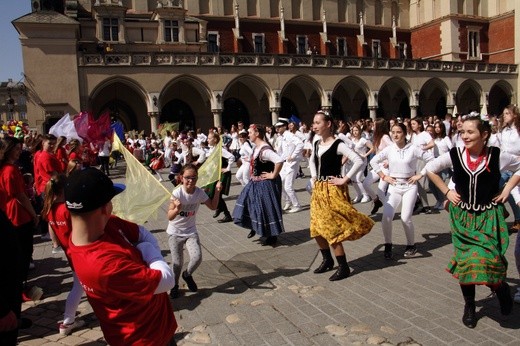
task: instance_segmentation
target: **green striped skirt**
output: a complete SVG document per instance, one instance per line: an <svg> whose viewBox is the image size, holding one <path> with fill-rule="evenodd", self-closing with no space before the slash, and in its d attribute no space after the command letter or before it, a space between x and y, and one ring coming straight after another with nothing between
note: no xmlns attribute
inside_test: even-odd
<svg viewBox="0 0 520 346"><path fill-rule="evenodd" d="M505 254L509 244L508 228L504 216L504 205L497 205L490 209L478 212L465 210L451 203L449 208L452 238L454 252L447 269L462 284L497 284L505 280L508 265Z"/></svg>

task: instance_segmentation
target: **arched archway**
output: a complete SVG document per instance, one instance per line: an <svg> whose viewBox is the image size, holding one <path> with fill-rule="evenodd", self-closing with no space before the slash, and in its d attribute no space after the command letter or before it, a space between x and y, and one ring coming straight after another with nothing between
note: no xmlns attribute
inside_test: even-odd
<svg viewBox="0 0 520 346"><path fill-rule="evenodd" d="M368 101L367 96L369 93L369 89L364 81L357 77L349 76L339 82L334 91L332 103L332 114L336 119L352 120L369 117Z"/></svg>
<svg viewBox="0 0 520 346"><path fill-rule="evenodd" d="M195 120L193 111L189 105L185 102L179 99L173 99L163 106L162 109L160 119L160 123L170 122L171 123L179 122L179 130L195 130L197 125Z"/></svg>
<svg viewBox="0 0 520 346"><path fill-rule="evenodd" d="M243 121L245 125L252 123L263 124L271 124L271 115L269 109L269 97L270 91L265 82L256 76L250 75L244 75L238 77L229 83L223 94L224 104L223 102L222 122L223 126L228 129L239 121Z"/></svg>
<svg viewBox="0 0 520 346"><path fill-rule="evenodd" d="M507 105L511 104L512 94L512 88L510 84L502 80L495 83L490 90L489 95L488 113L494 115L500 115L503 111Z"/></svg>
<svg viewBox="0 0 520 346"><path fill-rule="evenodd" d="M233 124L237 124L241 120L247 129L250 123L249 118L249 113L247 108L238 98L230 97L224 101L222 116L222 123L223 127L229 130Z"/></svg>
<svg viewBox="0 0 520 346"><path fill-rule="evenodd" d="M210 97L209 88L199 78L189 75L181 75L168 83L164 88L160 95L159 100L161 107L160 123L169 122L179 122L179 129L184 130L194 130L199 127L208 128L213 125L213 116L211 112Z"/></svg>
<svg viewBox="0 0 520 346"><path fill-rule="evenodd" d="M468 79L462 83L459 87L457 91L456 98L456 102L458 113L463 114L468 114L473 111L480 113L481 106L480 102L481 88L479 84L474 80Z"/></svg>
<svg viewBox="0 0 520 346"><path fill-rule="evenodd" d="M405 81L400 78L394 77L386 81L381 87L378 93L378 102L377 117L389 118L390 117L410 117L411 114L409 100L410 100L411 90L410 86Z"/></svg>
<svg viewBox="0 0 520 346"><path fill-rule="evenodd" d="M139 130L150 131L150 121L147 115L146 98L144 89L136 82L126 77L117 76L106 80L99 84L92 92L89 103L89 108L95 118L108 111L113 121L120 121L126 130L130 130L134 129Z"/></svg>
<svg viewBox="0 0 520 346"><path fill-rule="evenodd" d="M280 113L289 116L293 114L298 116L300 120L308 124L312 122L315 112L321 108L322 103L321 101L323 92L318 82L309 76L297 76L287 82L282 91L282 99L286 97L287 101L282 106Z"/></svg>
<svg viewBox="0 0 520 346"><path fill-rule="evenodd" d="M447 112L447 98L448 88L446 84L441 80L437 78L432 78L427 81L422 87L420 91L419 97L419 101L418 116L425 116L436 115L443 118Z"/></svg>

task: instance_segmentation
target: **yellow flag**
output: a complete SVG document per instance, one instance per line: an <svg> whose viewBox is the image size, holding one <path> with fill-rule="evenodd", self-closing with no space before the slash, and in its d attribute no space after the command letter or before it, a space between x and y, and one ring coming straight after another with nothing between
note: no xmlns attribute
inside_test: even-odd
<svg viewBox="0 0 520 346"><path fill-rule="evenodd" d="M198 178L196 186L201 187L201 188L217 181L220 179L221 172L222 166L222 140L220 140L217 146L198 170Z"/></svg>
<svg viewBox="0 0 520 346"><path fill-rule="evenodd" d="M114 133L113 150L117 150L122 153L126 162L127 166L125 178L126 190L112 199L113 207L113 213L119 217L139 224L143 224L151 218L157 218L157 210L170 198L171 194L159 181L155 179L145 166L136 159L124 146L116 134Z"/></svg>

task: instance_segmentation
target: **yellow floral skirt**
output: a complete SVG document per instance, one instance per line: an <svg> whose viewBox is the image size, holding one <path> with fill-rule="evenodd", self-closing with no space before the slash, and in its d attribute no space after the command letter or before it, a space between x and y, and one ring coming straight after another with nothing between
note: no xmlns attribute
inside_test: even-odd
<svg viewBox="0 0 520 346"><path fill-rule="evenodd" d="M350 241L358 239L369 233L374 224L372 219L356 210L352 205L348 192L348 186L335 186L323 181L317 181L314 185L311 198L310 213L310 236L313 238L320 236L327 240L329 244L339 243L346 240Z"/></svg>

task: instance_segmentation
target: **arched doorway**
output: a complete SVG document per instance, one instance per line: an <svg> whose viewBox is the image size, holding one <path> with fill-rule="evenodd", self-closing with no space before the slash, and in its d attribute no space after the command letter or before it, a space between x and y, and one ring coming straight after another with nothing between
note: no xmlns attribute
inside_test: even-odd
<svg viewBox="0 0 520 346"><path fill-rule="evenodd" d="M368 92L368 87L364 81L357 77L349 76L339 82L334 91L332 103L332 114L336 119L353 120L364 118L368 118L369 114L367 98Z"/></svg>
<svg viewBox="0 0 520 346"><path fill-rule="evenodd" d="M411 114L409 100L409 95L411 94L411 90L408 84L400 78L391 78L383 84L378 93L378 108L376 113L378 117L388 118L393 117L410 117Z"/></svg>
<svg viewBox="0 0 520 346"><path fill-rule="evenodd" d="M423 86L420 91L419 98L419 107L417 112L419 116L425 116L436 115L442 118L446 115L447 111L447 100L446 96L448 91L446 84L441 80L437 78L432 78L426 82Z"/></svg>
<svg viewBox="0 0 520 346"><path fill-rule="evenodd" d="M493 86L490 90L489 94L489 98L488 113L492 115L500 115L503 111L505 107L511 104L511 98L512 88L508 83L503 81L499 81L493 85Z"/></svg>
<svg viewBox="0 0 520 346"><path fill-rule="evenodd" d="M224 106L222 114L222 124L225 129L231 129L231 125L236 124L240 121L242 121L247 129L250 123L248 110L244 103L236 98L232 97L224 100Z"/></svg>
<svg viewBox="0 0 520 346"><path fill-rule="evenodd" d="M473 111L480 113L480 100L481 90L480 86L476 81L472 80L467 80L461 84L457 92L456 98L456 102L458 113L463 114L468 114Z"/></svg>
<svg viewBox="0 0 520 346"><path fill-rule="evenodd" d="M194 115L192 110L190 106L185 102L181 100L177 99L173 99L166 104L161 110L160 123L166 123L164 122L174 123L179 122L179 130L196 130L196 125Z"/></svg>

